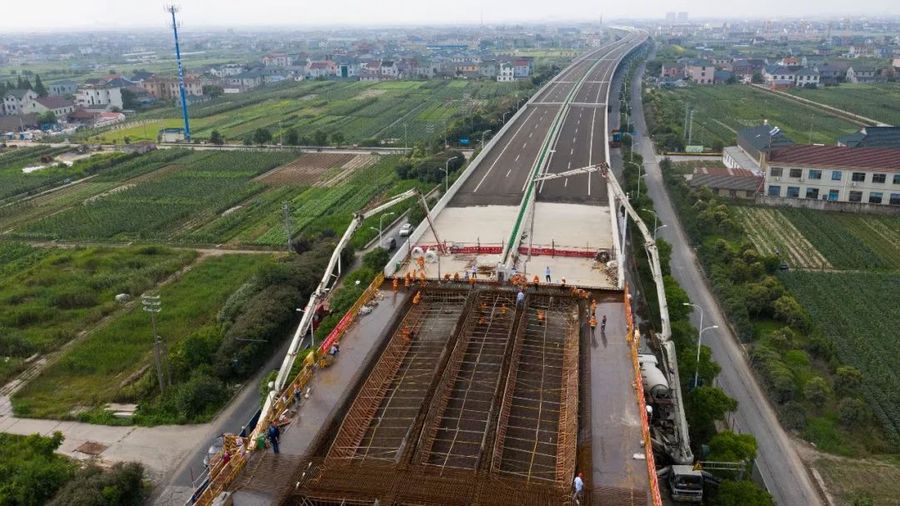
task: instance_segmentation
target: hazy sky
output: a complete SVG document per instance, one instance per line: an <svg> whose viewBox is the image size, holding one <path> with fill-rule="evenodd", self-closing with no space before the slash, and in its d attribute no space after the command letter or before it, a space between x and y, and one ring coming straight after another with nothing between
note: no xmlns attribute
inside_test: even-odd
<svg viewBox="0 0 900 506"><path fill-rule="evenodd" d="M485 24L512 21L587 21L599 19L601 12L605 18L662 18L667 11L687 11L691 17L732 17L747 16L771 18L792 16L859 15L879 16L900 14L900 0L863 0L862 4L845 0L679 0L629 0L623 1L557 0L251 0L180 0L183 28L258 26L286 25L290 26L478 23L483 15ZM9 7L0 10L0 31L22 31L73 28L99 30L129 27L164 27L166 22L163 10L164 0L44 0L29 4L10 0Z"/></svg>

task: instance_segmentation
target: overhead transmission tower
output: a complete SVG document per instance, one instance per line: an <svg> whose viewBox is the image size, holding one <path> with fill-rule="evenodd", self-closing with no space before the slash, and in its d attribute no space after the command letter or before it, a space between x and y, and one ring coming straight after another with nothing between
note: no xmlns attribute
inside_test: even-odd
<svg viewBox="0 0 900 506"><path fill-rule="evenodd" d="M184 79L184 74L180 50L176 17L175 15L178 10L177 5L171 4L166 7L166 11L170 13L173 32L174 36L178 74L180 97L184 126L184 131L185 141L190 143L191 139L191 135L187 105L187 96Z"/></svg>

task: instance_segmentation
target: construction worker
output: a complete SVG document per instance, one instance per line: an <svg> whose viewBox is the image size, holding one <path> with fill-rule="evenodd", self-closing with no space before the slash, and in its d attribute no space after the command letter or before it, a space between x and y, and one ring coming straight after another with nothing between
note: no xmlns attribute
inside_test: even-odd
<svg viewBox="0 0 900 506"><path fill-rule="evenodd" d="M596 313L597 303L596 299L592 299L591 304L591 312L592 314Z"/></svg>
<svg viewBox="0 0 900 506"><path fill-rule="evenodd" d="M566 285L566 281L565 277L562 277L561 280L561 287L563 287L563 289Z"/></svg>
<svg viewBox="0 0 900 506"><path fill-rule="evenodd" d="M524 291L520 289L517 294L516 299L516 304L518 308L523 308L524 306L525 299L525 295Z"/></svg>
<svg viewBox="0 0 900 506"><path fill-rule="evenodd" d="M545 269L545 280L547 283L551 283L551 270L548 264Z"/></svg>
<svg viewBox="0 0 900 506"><path fill-rule="evenodd" d="M538 275L535 275L532 280L533 284L536 286L538 286L540 282Z"/></svg>
<svg viewBox="0 0 900 506"><path fill-rule="evenodd" d="M473 279L477 279L477 275L478 271L477 269L477 265L473 264L470 271L470 279L475 280Z"/></svg>
<svg viewBox="0 0 900 506"><path fill-rule="evenodd" d="M407 272L404 278L404 287L408 289L410 286L412 282L412 276L410 272Z"/></svg>
<svg viewBox="0 0 900 506"><path fill-rule="evenodd" d="M607 318L605 314L603 316L602 314L601 325L601 333L605 333L606 324L607 322Z"/></svg>
<svg viewBox="0 0 900 506"><path fill-rule="evenodd" d="M460 280L460 276L458 272L455 272L453 275L453 281L455 282L459 282Z"/></svg>
<svg viewBox="0 0 900 506"><path fill-rule="evenodd" d="M399 290L399 279L395 277L392 281L392 287L395 292Z"/></svg>
<svg viewBox="0 0 900 506"><path fill-rule="evenodd" d="M540 323L543 323L545 319L545 314L543 310L538 310L537 313L537 318Z"/></svg>
<svg viewBox="0 0 900 506"><path fill-rule="evenodd" d="M592 335L594 335L597 324L597 320L594 314L592 314L590 318L590 323L591 331Z"/></svg>
<svg viewBox="0 0 900 506"><path fill-rule="evenodd" d="M421 293L420 291L415 293L412 303L415 305L419 304L421 300Z"/></svg>
<svg viewBox="0 0 900 506"><path fill-rule="evenodd" d="M573 481L573 499L576 504L580 505L584 497L584 488L583 473L579 472L576 476Z"/></svg>

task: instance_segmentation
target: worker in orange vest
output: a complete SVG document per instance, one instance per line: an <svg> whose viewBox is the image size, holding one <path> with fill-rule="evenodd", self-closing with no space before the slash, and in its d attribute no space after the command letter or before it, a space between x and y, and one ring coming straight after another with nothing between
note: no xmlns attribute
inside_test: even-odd
<svg viewBox="0 0 900 506"><path fill-rule="evenodd" d="M421 292L416 292L416 293L413 299L412 303L415 305L419 304L421 299Z"/></svg>
<svg viewBox="0 0 900 506"><path fill-rule="evenodd" d="M590 318L590 324L592 336L595 332L595 330L597 325L597 321L596 317L593 313Z"/></svg>
<svg viewBox="0 0 900 506"><path fill-rule="evenodd" d="M392 281L392 287L394 291L398 291L399 287L399 279L395 277Z"/></svg>

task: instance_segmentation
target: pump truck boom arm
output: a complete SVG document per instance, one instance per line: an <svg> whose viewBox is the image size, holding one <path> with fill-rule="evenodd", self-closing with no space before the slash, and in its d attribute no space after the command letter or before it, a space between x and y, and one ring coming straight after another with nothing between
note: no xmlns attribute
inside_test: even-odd
<svg viewBox="0 0 900 506"><path fill-rule="evenodd" d="M354 233L362 224L364 220L400 203L411 197L417 197L423 207L430 226L441 248L441 244L433 224L425 198L418 189L414 188L395 196L386 202L367 211L356 213L348 227L340 239L333 252L322 278L314 291L310 295L302 314L301 320L294 334L287 353L278 372L275 382L266 399L254 433L254 437L267 427L268 419L277 395L283 390L289 379L288 377L306 334L312 332L311 325L318 304L325 299L333 282L341 275L340 254L349 243Z"/></svg>
<svg viewBox="0 0 900 506"><path fill-rule="evenodd" d="M611 189L615 195L614 212L618 213L618 206L621 205L637 226L644 240L644 248L650 260L649 264L657 293L661 322L661 331L660 336L664 365L670 378L671 389L677 418L674 425L678 444L676 448L670 448L670 455L677 464L690 464L693 460L684 408L684 399L682 395L676 360L674 343L671 338L671 326L658 250L652 233L631 205L627 196L624 192L613 174L608 170L603 172Z"/></svg>

